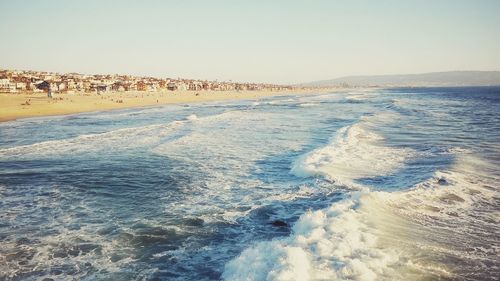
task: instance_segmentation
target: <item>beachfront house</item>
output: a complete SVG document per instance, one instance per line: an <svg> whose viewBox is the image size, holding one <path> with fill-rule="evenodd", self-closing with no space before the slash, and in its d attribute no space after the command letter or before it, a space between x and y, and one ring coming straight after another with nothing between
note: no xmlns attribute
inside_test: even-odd
<svg viewBox="0 0 500 281"><path fill-rule="evenodd" d="M11 86L11 84L10 79L6 78L2 79L0 79L0 92L10 92Z"/></svg>
<svg viewBox="0 0 500 281"><path fill-rule="evenodd" d="M167 78L161 79L150 77L139 77L124 75L86 75L74 73L63 74L35 71L22 71L0 70L0 92L12 93L25 91L36 92L48 92L49 87L54 93L61 92L69 93L74 92L106 92L113 91L117 92L132 91L150 91L154 92L166 89L170 91L200 91L204 90L221 91L236 90L287 89L281 86L258 84L225 82L188 79L173 79Z"/></svg>
<svg viewBox="0 0 500 281"><path fill-rule="evenodd" d="M145 82L141 80L142 81L138 81L136 84L138 92L139 91L146 91L147 86Z"/></svg>
<svg viewBox="0 0 500 281"><path fill-rule="evenodd" d="M177 89L181 91L186 91L188 89L188 85L184 82L182 81L177 84Z"/></svg>
<svg viewBox="0 0 500 281"><path fill-rule="evenodd" d="M188 85L188 90L193 91L198 91L202 90L202 83L198 81L190 81Z"/></svg>
<svg viewBox="0 0 500 281"><path fill-rule="evenodd" d="M36 82L35 87L38 89L42 91L47 92L50 90L50 86L51 86L49 82L45 81L41 81L37 83Z"/></svg>
<svg viewBox="0 0 500 281"><path fill-rule="evenodd" d="M95 85L95 88L98 93L103 92L107 92L111 90L111 85L103 84L97 84L99 85Z"/></svg>
<svg viewBox="0 0 500 281"><path fill-rule="evenodd" d="M111 85L112 89L112 91L121 92L125 91L125 84L123 82L119 81L115 82Z"/></svg>
<svg viewBox="0 0 500 281"><path fill-rule="evenodd" d="M25 91L27 88L27 84L24 82L20 82L16 83L16 90L19 91Z"/></svg>
<svg viewBox="0 0 500 281"><path fill-rule="evenodd" d="M178 89L177 84L174 82L169 82L167 85L167 90L174 91Z"/></svg>
<svg viewBox="0 0 500 281"><path fill-rule="evenodd" d="M150 81L148 84L148 91L153 91L153 92L158 90L160 87L159 83L155 81Z"/></svg>

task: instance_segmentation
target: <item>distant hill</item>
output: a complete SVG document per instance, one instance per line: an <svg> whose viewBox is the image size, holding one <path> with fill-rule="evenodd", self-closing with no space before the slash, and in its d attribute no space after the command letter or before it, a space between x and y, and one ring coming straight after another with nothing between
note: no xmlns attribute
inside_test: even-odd
<svg viewBox="0 0 500 281"><path fill-rule="evenodd" d="M411 86L487 86L500 85L500 71L452 71L448 72L437 72L418 74L390 75L356 76L349 76L328 80L317 81L300 84L301 86L314 87L356 86L392 86L396 87Z"/></svg>

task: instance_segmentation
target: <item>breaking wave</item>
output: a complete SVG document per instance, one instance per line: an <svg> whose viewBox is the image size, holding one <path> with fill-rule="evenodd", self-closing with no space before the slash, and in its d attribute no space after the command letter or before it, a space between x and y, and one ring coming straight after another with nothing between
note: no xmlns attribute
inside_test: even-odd
<svg viewBox="0 0 500 281"><path fill-rule="evenodd" d="M366 129L362 124L355 124L355 125L343 127L338 131L332 141L327 145L317 149L298 158L292 165L291 172L298 177L325 176L331 180L343 182L352 182L352 180L367 177L387 174L402 166L406 160L412 156L414 152L409 149L388 147L383 145L383 137Z"/></svg>
<svg viewBox="0 0 500 281"><path fill-rule="evenodd" d="M394 280L451 279L461 276L477 281L500 271L494 266L500 239L487 234L500 232L498 213L498 195L492 186L499 179L477 176L466 171L471 171L471 164L478 161L463 159L452 169L435 172L434 176L406 191L392 192L372 192L365 190L351 193L349 197L324 209L306 212L295 224L289 237L258 243L242 252L240 256L227 263L223 276L227 280ZM490 245L485 247L483 241L489 241ZM474 275L466 276L474 271Z"/></svg>

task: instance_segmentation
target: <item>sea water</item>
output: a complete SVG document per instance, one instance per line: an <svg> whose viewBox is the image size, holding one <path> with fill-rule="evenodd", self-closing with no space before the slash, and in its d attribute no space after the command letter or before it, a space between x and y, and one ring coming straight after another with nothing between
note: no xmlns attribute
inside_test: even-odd
<svg viewBox="0 0 500 281"><path fill-rule="evenodd" d="M370 89L311 95L292 95L255 100L173 105L62 116L24 119L0 124L0 280L210 280L496 280L500 274L500 88L496 87L458 88Z"/></svg>

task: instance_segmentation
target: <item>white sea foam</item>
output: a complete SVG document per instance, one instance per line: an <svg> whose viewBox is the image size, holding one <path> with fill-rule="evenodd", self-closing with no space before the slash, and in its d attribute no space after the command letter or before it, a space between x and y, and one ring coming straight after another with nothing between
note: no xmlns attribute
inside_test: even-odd
<svg viewBox="0 0 500 281"><path fill-rule="evenodd" d="M298 105L301 107L314 107L320 105L317 103L302 103Z"/></svg>
<svg viewBox="0 0 500 281"><path fill-rule="evenodd" d="M181 213L189 213L202 218L205 222L220 221L233 222L260 206L264 202L269 202L269 191L263 188L273 188L264 183L258 178L249 176L259 168L257 162L281 151L292 151L300 149L301 144L296 137L281 135L278 139L275 134L284 124L288 124L287 115L275 113L261 113L243 110L232 110L215 115L199 117L193 122L189 123L189 132L169 142L153 147L151 151L158 155L167 157L185 164L186 169L194 169L183 173L197 174L196 183L191 183L184 192L189 195L186 204L181 203L168 207L170 211ZM283 142L284 137L289 137L294 142ZM267 145L255 146L264 139ZM224 202L224 204L206 204L206 202ZM245 205L245 209L239 208Z"/></svg>
<svg viewBox="0 0 500 281"><path fill-rule="evenodd" d="M295 224L289 237L257 243L246 249L237 257L226 264L223 276L225 280L408 280L452 278L465 266L476 266L475 261L482 260L493 262L496 258L494 247L480 242L488 239L489 232L478 233L479 229L498 228L499 221L494 198L498 195L498 191L491 188L498 179L485 176L478 177L476 173L471 173L475 166L485 164L476 159L460 159L458 164L451 170L439 171L432 177L407 191L391 192L371 192L366 190L352 193L350 197L333 204L328 208L305 213ZM455 262L451 265L442 262L451 259ZM448 245L447 249L436 245ZM469 250L477 246L479 250Z"/></svg>
<svg viewBox="0 0 500 281"><path fill-rule="evenodd" d="M402 166L407 159L414 153L408 149L394 148L383 146L383 137L365 129L360 123L354 125L341 128L331 142L324 147L317 149L298 158L292 165L291 171L295 176L306 177L320 175L325 176L333 180L346 181L350 182L353 180L365 177L381 175L385 175Z"/></svg>
<svg viewBox="0 0 500 281"><path fill-rule="evenodd" d="M309 211L300 218L293 227L292 235L287 238L257 243L256 245L245 250L238 257L226 264L223 278L227 280L373 280L381 274L388 274L392 271L389 267L398 262L397 254L377 247L377 240L376 231L367 221L370 211L369 195L365 194L358 199L349 199L333 204L330 208L313 212Z"/></svg>
<svg viewBox="0 0 500 281"><path fill-rule="evenodd" d="M199 123L204 123L204 124L217 122L226 121L233 118L239 119L243 118L247 118L248 112L244 111L236 110L230 110L217 114L200 117L196 116L198 115L193 114L187 117L187 119L192 121L196 120Z"/></svg>
<svg viewBox="0 0 500 281"><path fill-rule="evenodd" d="M139 147L158 142L160 138L172 133L184 123L175 121L167 124L158 124L141 127L125 128L102 133L80 135L76 137L67 139L46 141L32 144L0 149L0 159L9 158L43 157L51 155L59 155L81 153L106 149L116 150L134 147Z"/></svg>
<svg viewBox="0 0 500 281"><path fill-rule="evenodd" d="M190 115L186 118L187 120L192 121L197 120L198 118L196 114L192 114Z"/></svg>
<svg viewBox="0 0 500 281"><path fill-rule="evenodd" d="M377 195L364 189L350 198L334 204L329 208L303 214L293 228L292 235L288 238L258 243L227 264L223 276L226 280L334 280L338 279L371 280L383 275L390 276L395 271L391 268L400 262L397 253L391 250L379 249L377 243L377 230L371 223L385 216L378 211L378 216L373 217L373 203ZM353 186L352 180L364 177L386 174L401 166L412 152L407 150L385 147L381 136L368 131L360 124L341 128L330 144L298 158L292 167L292 173L298 176L322 175L343 183L348 183Z"/></svg>
<svg viewBox="0 0 500 281"><path fill-rule="evenodd" d="M135 230L125 227L119 222L101 217L106 211L96 213L92 200L79 200L78 194L56 187L52 188L29 186L24 192L29 191L29 198L36 198L36 204L19 204L9 220L16 221L21 227L25 227L23 219L16 216L21 210L35 213L35 218L41 221L48 215L51 219L41 228L29 228L30 232L6 237L0 249L0 279L42 280L47 277L56 280L78 279L76 280L87 279L90 272L99 271L110 277L104 279L116 280L112 273L119 273L125 269L129 270L137 265L136 249L129 243ZM125 235L112 238L99 232L104 229L108 229L126 234ZM68 274L55 273L54 269L61 269L68 268L79 269ZM44 276L23 276L22 272L36 271L44 272ZM166 227L149 220L143 219L141 223L153 227ZM144 268L144 279L150 275L152 268ZM90 221L82 221L78 219L83 215ZM24 238L27 242L19 244L19 238ZM179 234L182 230L176 228L175 233ZM14 254L17 255L16 259L8 258ZM51 197L45 197L45 193L51 193ZM10 195L11 200L20 200ZM49 235L46 230L50 230Z"/></svg>
<svg viewBox="0 0 500 281"><path fill-rule="evenodd" d="M396 112L384 111L385 112L380 112L375 114L371 114L362 116L360 119L363 123L363 125L378 126L378 125L391 123L402 118L402 116Z"/></svg>
<svg viewBox="0 0 500 281"><path fill-rule="evenodd" d="M291 98L287 99L278 99L269 101L267 104L272 105L277 105L288 104L296 102L298 100Z"/></svg>
<svg viewBox="0 0 500 281"><path fill-rule="evenodd" d="M361 92L349 93L345 98L348 100L361 101L370 99L377 96L377 94L373 92L369 91L365 91L367 92Z"/></svg>
<svg viewBox="0 0 500 281"><path fill-rule="evenodd" d="M343 96L341 94L337 93L333 92L335 93L322 94L318 95L302 96L297 100L300 102L316 102L336 100L340 100Z"/></svg>
<svg viewBox="0 0 500 281"><path fill-rule="evenodd" d="M452 154L469 154L473 152L471 149L459 147L451 147L453 148L449 148L445 153Z"/></svg>

